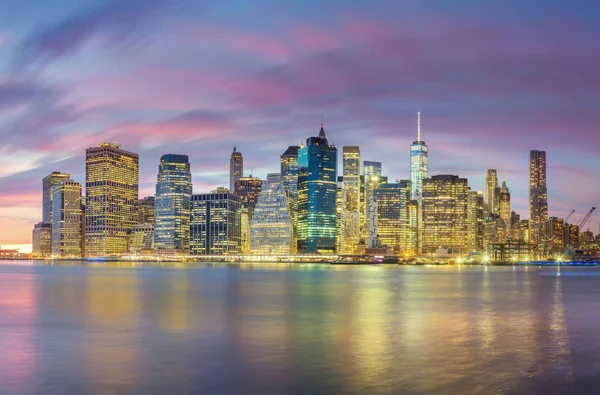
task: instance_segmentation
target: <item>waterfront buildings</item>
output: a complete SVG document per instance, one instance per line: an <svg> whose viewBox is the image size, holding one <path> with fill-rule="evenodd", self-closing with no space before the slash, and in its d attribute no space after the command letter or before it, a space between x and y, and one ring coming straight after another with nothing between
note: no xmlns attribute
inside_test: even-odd
<svg viewBox="0 0 600 395"><path fill-rule="evenodd" d="M149 223L154 224L155 196L148 196L138 200L138 224L142 224Z"/></svg>
<svg viewBox="0 0 600 395"><path fill-rule="evenodd" d="M540 244L544 247L544 252L548 253L561 254L564 252L565 246L565 223L563 218L551 217L546 221L544 222L543 227L542 239Z"/></svg>
<svg viewBox="0 0 600 395"><path fill-rule="evenodd" d="M185 254L189 253L190 209L190 201L192 193L192 185L190 163L187 155L167 154L161 157L157 179L155 200L154 237L154 248L156 252L176 253Z"/></svg>
<svg viewBox="0 0 600 395"><path fill-rule="evenodd" d="M254 177L251 175L247 177L242 177L238 179L235 183L234 193L240 197L242 203L248 210L249 218L252 218L257 199L261 191L262 185L262 181L260 178Z"/></svg>
<svg viewBox="0 0 600 395"><path fill-rule="evenodd" d="M379 185L374 192L376 211L377 235L380 241L381 245L386 245L390 247L397 253L407 253L413 248L412 241L414 238L410 221L410 206L412 190L411 180L402 180L395 183L387 183Z"/></svg>
<svg viewBox="0 0 600 395"><path fill-rule="evenodd" d="M126 253L128 248L129 234L134 225L138 223L138 213L139 155L122 149L117 143L102 143L98 146L86 149L86 195L85 218L85 234L86 254L91 255L106 255Z"/></svg>
<svg viewBox="0 0 600 395"><path fill-rule="evenodd" d="M484 207L484 200L482 191L473 191L469 190L468 194L467 219L467 250L470 252L479 252L484 250L484 232L485 228Z"/></svg>
<svg viewBox="0 0 600 395"><path fill-rule="evenodd" d="M66 173L57 172L53 172L47 176L43 178L42 183L42 222L48 223L52 223L52 211L53 207L52 200L53 196L52 191L54 186L61 183L62 181L70 179L70 174Z"/></svg>
<svg viewBox="0 0 600 395"><path fill-rule="evenodd" d="M505 223L508 228L510 228L511 220L510 192L506 184L506 181L503 181L500 190L498 201L499 201L499 213L498 213Z"/></svg>
<svg viewBox="0 0 600 395"><path fill-rule="evenodd" d="M360 214L358 210L350 210L348 207L348 202L347 189L338 186L337 191L337 220L336 224L337 228L337 242L336 250L338 254L354 254L359 243L360 239Z"/></svg>
<svg viewBox="0 0 600 395"><path fill-rule="evenodd" d="M281 174L277 173L267 174L267 180L263 183L262 188L257 200L253 215L250 221L250 247L251 253L256 255L283 254L285 255L290 254L296 249L292 247L292 225L288 202L283 188Z"/></svg>
<svg viewBox="0 0 600 395"><path fill-rule="evenodd" d="M498 178L496 169L488 169L486 177L486 193L485 197L486 209L486 213L496 213L496 194L498 186Z"/></svg>
<svg viewBox="0 0 600 395"><path fill-rule="evenodd" d="M131 231L130 238L129 248L129 252L133 254L149 254L154 252L154 223L142 223L134 225Z"/></svg>
<svg viewBox="0 0 600 395"><path fill-rule="evenodd" d="M242 207L240 196L221 190L213 193L197 194L192 195L191 204L190 233L190 255L212 255L235 254L241 253L242 245L241 223Z"/></svg>
<svg viewBox="0 0 600 395"><path fill-rule="evenodd" d="M298 154L298 195L297 244L299 253L335 253L336 247L336 223L337 215L336 211L337 179L337 148L329 144L322 124L318 136L308 138L305 146L301 147Z"/></svg>
<svg viewBox="0 0 600 395"><path fill-rule="evenodd" d="M243 158L241 152L236 151L238 150L234 146L230 159L230 184L229 188L232 193L235 191L235 184L243 175Z"/></svg>
<svg viewBox="0 0 600 395"><path fill-rule="evenodd" d="M293 197L294 202L297 202L298 178L298 152L300 148L299 146L289 146L287 150L280 156L280 162L282 182L283 189Z"/></svg>
<svg viewBox="0 0 600 395"><path fill-rule="evenodd" d="M82 187L80 183L70 180L63 180L59 184L55 184L52 189L52 254L56 256L69 257L79 257L83 254L82 223Z"/></svg>
<svg viewBox="0 0 600 395"><path fill-rule="evenodd" d="M358 146L343 146L343 188L345 189L346 201L346 206L348 210L358 212L360 209L360 169L361 171L360 151Z"/></svg>
<svg viewBox="0 0 600 395"><path fill-rule="evenodd" d="M465 253L467 248L467 227L468 189L467 180L454 175L437 175L423 180L422 203L422 249L423 253L435 253L437 249L446 248Z"/></svg>
<svg viewBox="0 0 600 395"><path fill-rule="evenodd" d="M374 192L378 186L387 182L387 177L382 177L382 166L381 162L369 161L364 161L364 175L361 180L363 190L361 195L362 199L361 206L361 210L364 209L361 213L361 217L362 237L366 240L372 240L377 235L376 226L376 212Z"/></svg>
<svg viewBox="0 0 600 395"><path fill-rule="evenodd" d="M530 153L530 172L529 195L529 231L530 243L537 245L541 242L542 229L548 217L547 186L546 169L546 151L531 150Z"/></svg>
<svg viewBox="0 0 600 395"><path fill-rule="evenodd" d="M44 222L40 222L34 225L32 235L32 253L33 255L42 257L51 255L52 251L52 227L51 223Z"/></svg>
<svg viewBox="0 0 600 395"><path fill-rule="evenodd" d="M410 150L410 170L412 190L410 198L420 200L423 180L428 177L428 148L424 141L421 140L420 117L420 112L418 112L417 133L417 140L412 143Z"/></svg>

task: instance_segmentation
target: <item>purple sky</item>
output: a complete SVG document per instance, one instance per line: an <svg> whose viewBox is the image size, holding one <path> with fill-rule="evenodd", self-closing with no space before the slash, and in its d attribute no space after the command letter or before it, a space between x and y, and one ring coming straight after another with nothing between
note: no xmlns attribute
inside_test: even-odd
<svg viewBox="0 0 600 395"><path fill-rule="evenodd" d="M527 218L528 157L529 149L547 150L548 162L549 204L551 214L561 216L576 208L576 223L591 206L599 205L600 89L600 5L592 1L436 1L262 0L219 2L140 0L52 0L0 0L0 244L30 244L32 225L41 219L41 179L51 171L65 171L84 183L84 149L104 141L116 141L141 156L141 196L153 194L159 158L163 153L181 153L190 155L195 193L228 185L228 159L234 144L244 155L246 171L260 177L279 169L279 154L317 132L323 111L328 138L340 148L344 145L360 145L363 160L382 160L385 175L392 179L409 177L409 145L416 137L416 111L422 111L422 134L430 149L430 174L451 173L467 177L473 189L483 189L486 168L496 168L511 188L513 207ZM597 218L589 226L598 232Z"/></svg>

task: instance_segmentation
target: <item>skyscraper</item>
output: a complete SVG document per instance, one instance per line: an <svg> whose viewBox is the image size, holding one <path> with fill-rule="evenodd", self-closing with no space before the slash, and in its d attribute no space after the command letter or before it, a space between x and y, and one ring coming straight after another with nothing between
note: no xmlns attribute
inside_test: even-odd
<svg viewBox="0 0 600 395"><path fill-rule="evenodd" d="M506 181L503 181L500 190L499 199L499 211L500 219L501 217L509 229L511 225L511 219L510 196L510 192L506 184Z"/></svg>
<svg viewBox="0 0 600 395"><path fill-rule="evenodd" d="M546 184L546 151L531 150L530 153L530 174L529 197L529 231L530 243L538 245L541 241L541 234L543 225L548 218L547 185Z"/></svg>
<svg viewBox="0 0 600 395"><path fill-rule="evenodd" d="M51 223L52 221L52 207L53 209L52 200L52 189L55 185L59 184L64 180L70 180L70 174L58 172L52 172L51 174L45 177L42 182L43 186L42 217L42 222Z"/></svg>
<svg viewBox="0 0 600 395"><path fill-rule="evenodd" d="M360 164L361 166L360 157L360 151L358 146L343 146L343 187L345 191L347 202L347 209L351 211L359 211L360 207Z"/></svg>
<svg viewBox="0 0 600 395"><path fill-rule="evenodd" d="M387 245L392 247L398 252L405 253L411 251L411 243L414 237L411 233L410 214L410 205L412 189L410 180L401 180L401 182L381 184L374 192L376 204L377 218L377 233L382 245Z"/></svg>
<svg viewBox="0 0 600 395"><path fill-rule="evenodd" d="M422 236L422 253L433 253L439 248L450 248L465 253L467 246L467 223L468 201L468 189L467 180L454 175L437 175L423 180L422 207L422 219L423 223Z"/></svg>
<svg viewBox="0 0 600 395"><path fill-rule="evenodd" d="M250 245L252 253L261 255L270 254L289 254L293 252L292 243L292 225L288 202L286 198L281 179L281 173L267 174L267 180L263 182L262 188L258 198L250 224Z"/></svg>
<svg viewBox="0 0 600 395"><path fill-rule="evenodd" d="M412 192L412 199L420 199L423 180L428 177L428 148L424 141L421 140L420 117L420 112L418 112L418 123L417 127L418 131L417 140L412 143L410 150L410 161Z"/></svg>
<svg viewBox="0 0 600 395"><path fill-rule="evenodd" d="M230 159L230 190L233 194L235 190L235 184L243 175L243 158L241 152L237 152L236 146L234 147Z"/></svg>
<svg viewBox="0 0 600 395"><path fill-rule="evenodd" d="M81 256L83 250L82 231L82 188L80 183L70 180L64 180L59 184L54 184L52 191L52 202L53 206L52 211L52 254L58 256L67 256L76 257Z"/></svg>
<svg viewBox="0 0 600 395"><path fill-rule="evenodd" d="M299 253L335 253L336 247L336 234L337 156L337 150L335 146L329 144L322 123L321 128L317 137L308 138L305 146L301 147L298 154L298 197L297 244Z"/></svg>
<svg viewBox="0 0 600 395"><path fill-rule="evenodd" d="M374 194L375 189L381 184L387 183L387 178L382 176L382 167L381 162L368 161L364 161L364 175L362 179L363 183L362 188L362 196L361 209L365 208L361 214L361 219L362 237L365 239L371 239L376 236L376 212Z"/></svg>
<svg viewBox="0 0 600 395"><path fill-rule="evenodd" d="M487 213L496 213L495 202L496 204L496 192L498 185L498 180L497 171L494 169L488 169L486 177L486 195L485 197L486 201Z"/></svg>
<svg viewBox="0 0 600 395"><path fill-rule="evenodd" d="M246 177L241 177L235 182L234 191L235 194L240 197L242 204L248 209L249 219L251 219L253 214L257 199L261 191L262 183L262 179L250 176Z"/></svg>
<svg viewBox="0 0 600 395"><path fill-rule="evenodd" d="M284 191L289 192L295 201L297 201L298 173L298 152L300 148L299 146L290 146L280 157L282 184Z"/></svg>
<svg viewBox="0 0 600 395"><path fill-rule="evenodd" d="M157 179L154 214L154 248L157 252L188 253L189 249L190 213L190 201L192 193L192 185L190 163L187 155L167 154L161 157Z"/></svg>
<svg viewBox="0 0 600 395"><path fill-rule="evenodd" d="M485 225L484 218L485 220L484 211L484 200L482 191L474 191L468 190L467 237L467 249L472 252L476 251L481 252L484 248L484 235Z"/></svg>
<svg viewBox="0 0 600 395"><path fill-rule="evenodd" d="M139 155L122 149L120 145L109 143L102 143L97 147L91 147L86 150L86 188L85 227L86 253L90 255L105 255L126 253L128 248L129 232L138 221L137 211L139 175Z"/></svg>
<svg viewBox="0 0 600 395"><path fill-rule="evenodd" d="M229 192L220 191L211 193L192 195L191 206L190 233L190 255L210 255L237 254L241 253L242 238L241 233L241 224L242 204L239 197Z"/></svg>

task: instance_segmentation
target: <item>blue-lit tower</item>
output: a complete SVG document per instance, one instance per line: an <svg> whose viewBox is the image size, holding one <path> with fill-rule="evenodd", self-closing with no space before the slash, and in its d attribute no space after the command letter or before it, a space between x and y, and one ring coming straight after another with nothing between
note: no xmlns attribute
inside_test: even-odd
<svg viewBox="0 0 600 395"><path fill-rule="evenodd" d="M411 144L410 155L410 169L412 189L411 194L412 199L420 199L422 191L422 181L428 177L428 148L424 141L421 140L420 121L420 112L418 112L418 139Z"/></svg>
<svg viewBox="0 0 600 395"><path fill-rule="evenodd" d="M336 229L337 213L336 209L337 179L337 150L335 146L329 144L322 123L321 128L317 137L308 138L305 145L298 150L298 200L297 241L298 253L336 253Z"/></svg>
<svg viewBox="0 0 600 395"><path fill-rule="evenodd" d="M157 252L172 253L189 253L190 225L190 201L192 193L192 186L190 164L187 155L167 154L161 157L156 187L154 227L154 248Z"/></svg>

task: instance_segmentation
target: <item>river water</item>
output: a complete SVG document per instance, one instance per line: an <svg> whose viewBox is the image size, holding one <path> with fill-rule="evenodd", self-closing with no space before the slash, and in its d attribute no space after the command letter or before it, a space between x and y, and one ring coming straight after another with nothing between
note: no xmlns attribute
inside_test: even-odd
<svg viewBox="0 0 600 395"><path fill-rule="evenodd" d="M0 261L0 394L490 394L600 394L600 269L533 267L435 267L292 265L252 265L132 266L128 264L82 265L78 263L54 265Z"/></svg>

